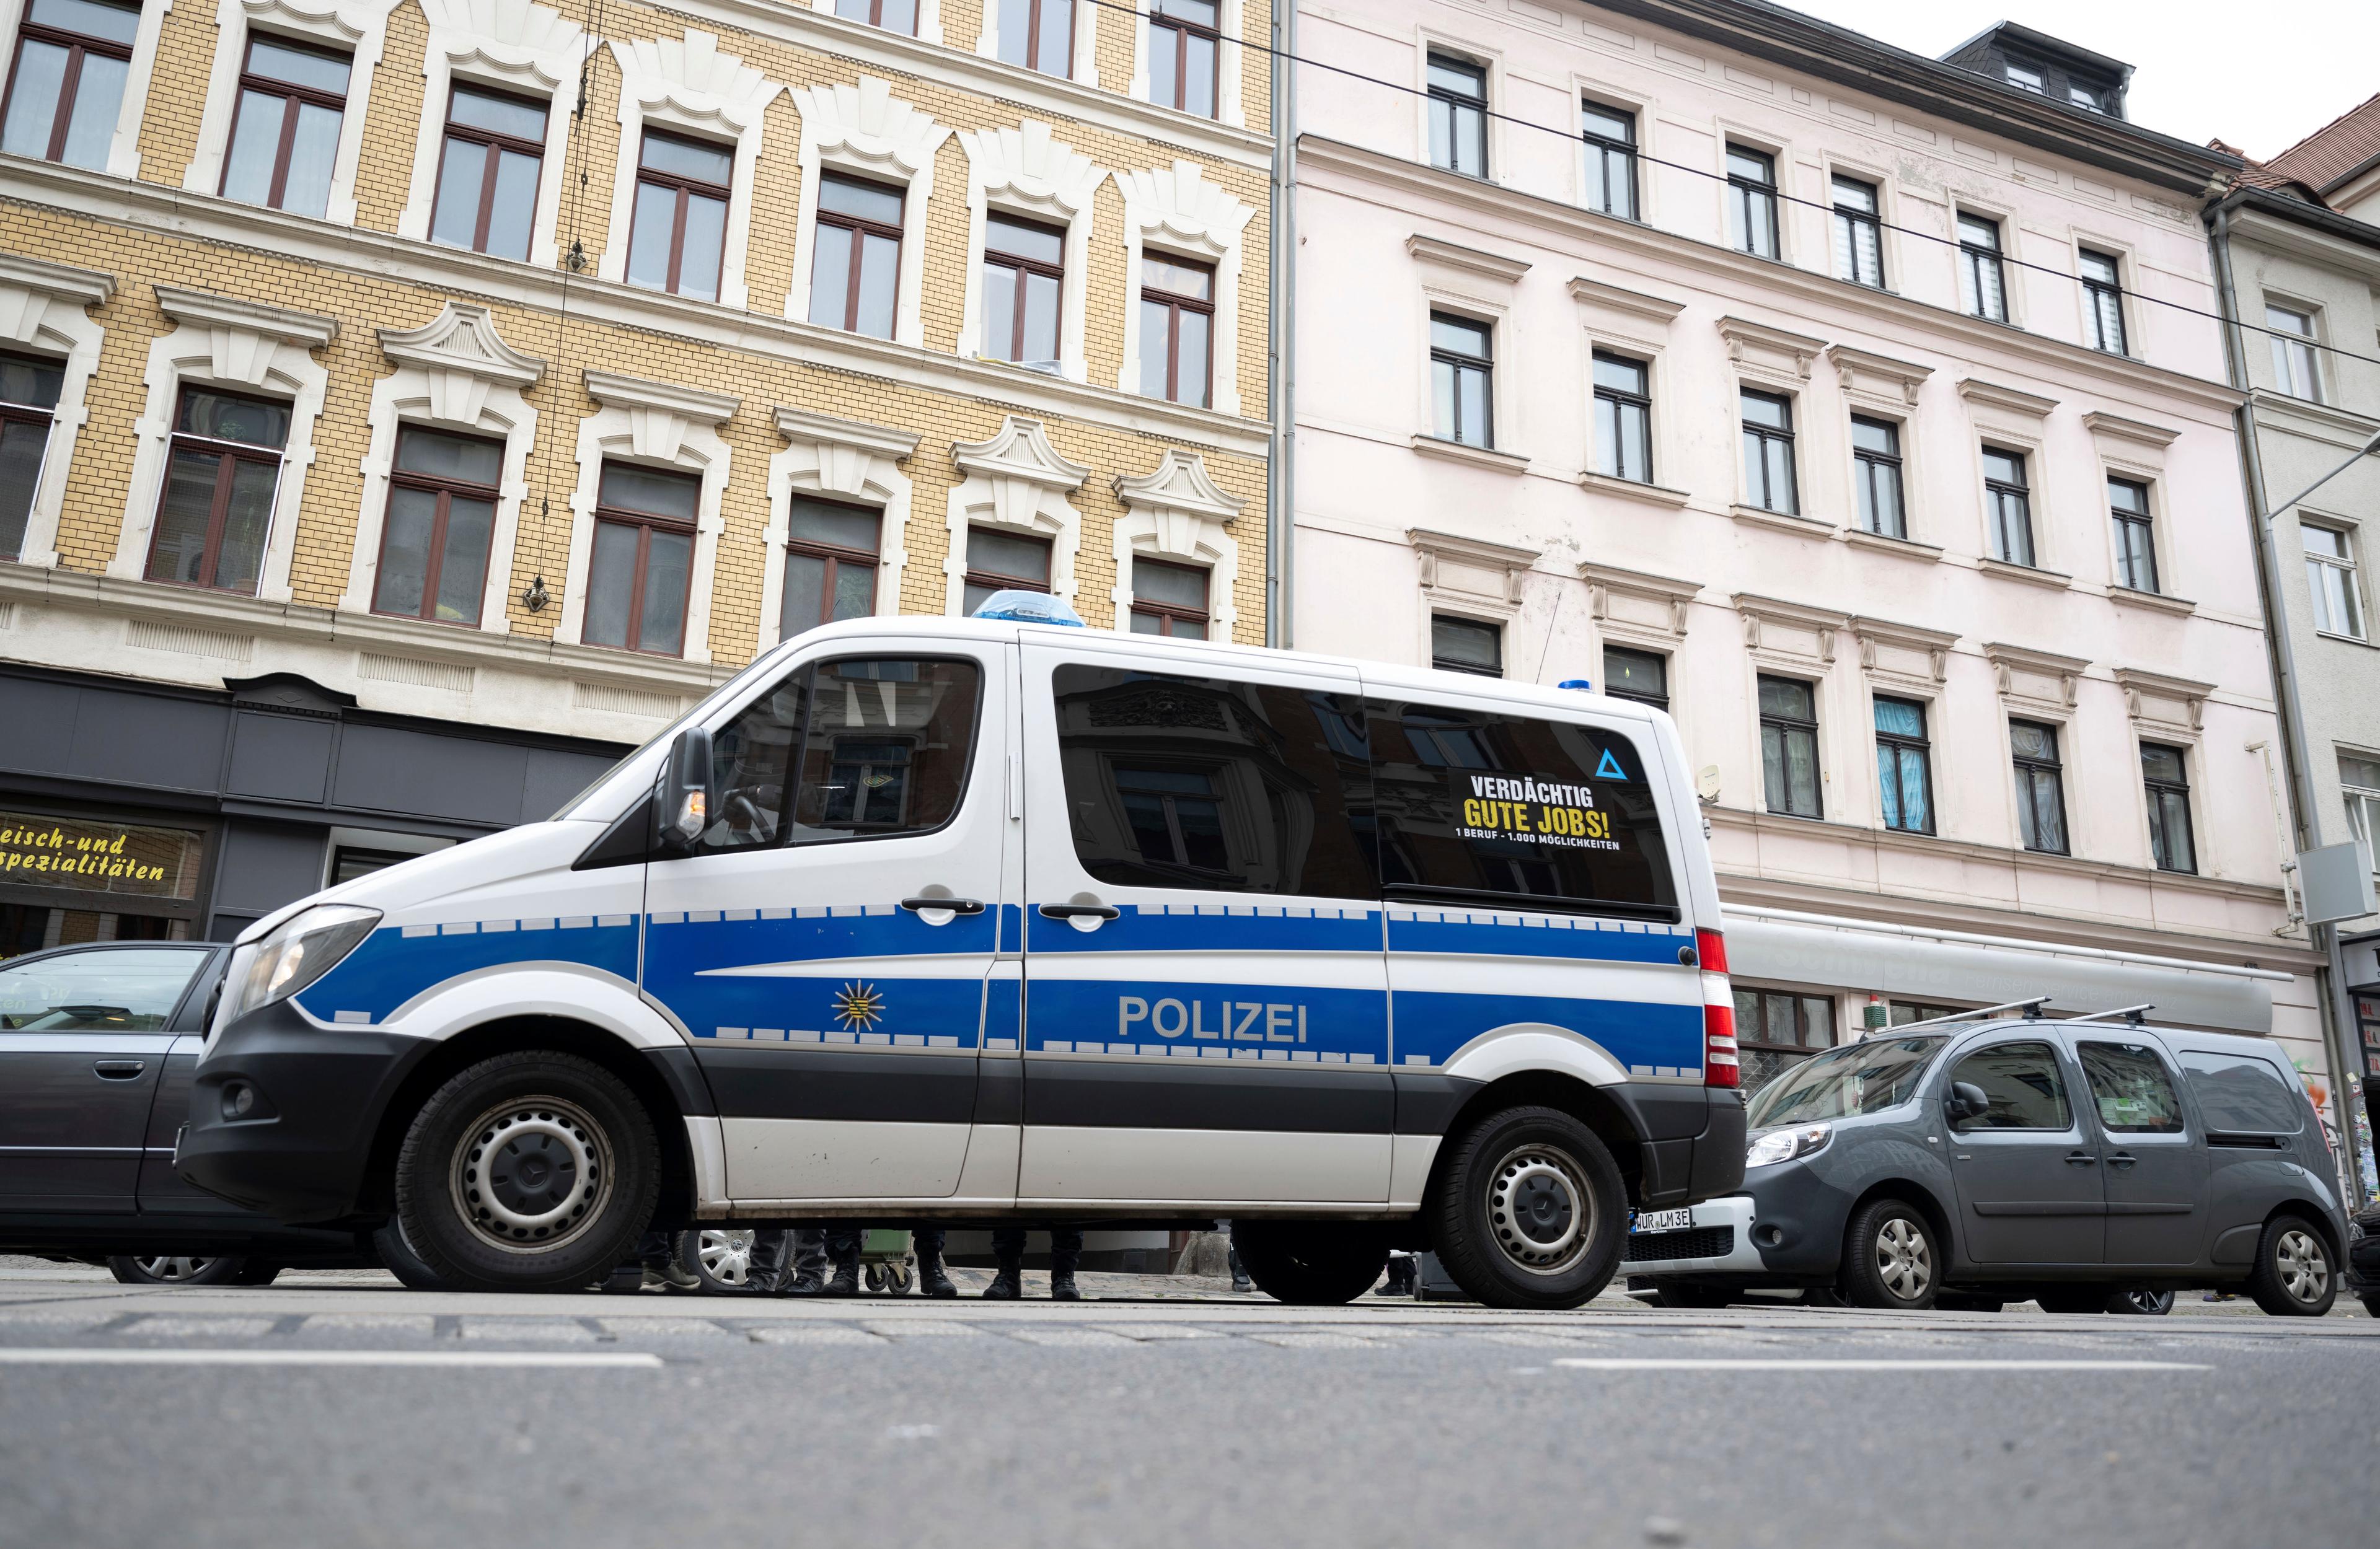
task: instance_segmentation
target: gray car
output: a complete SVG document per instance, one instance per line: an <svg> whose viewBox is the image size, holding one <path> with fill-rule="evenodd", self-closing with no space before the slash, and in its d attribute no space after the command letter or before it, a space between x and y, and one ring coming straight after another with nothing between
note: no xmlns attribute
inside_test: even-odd
<svg viewBox="0 0 2380 1549"><path fill-rule="evenodd" d="M2272 1315L2322 1315L2336 1297L2348 1234L2327 1144L2308 1096L2281 1049L2268 1039L2154 1028L2111 1012L2104 1019L2052 1020L2031 1014L1909 1025L1809 1059L1752 1099L1744 1192L1682 1210L1642 1214L1632 1225L1622 1266L1670 1305L1716 1306L1753 1289L1833 1289L1858 1307L1991 1310L2027 1298L2056 1313L2162 1310L2176 1287L2237 1288Z"/></svg>

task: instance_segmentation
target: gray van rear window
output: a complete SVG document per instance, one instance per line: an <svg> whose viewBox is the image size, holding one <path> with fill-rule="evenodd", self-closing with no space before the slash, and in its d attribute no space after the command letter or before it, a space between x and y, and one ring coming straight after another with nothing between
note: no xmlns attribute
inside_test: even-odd
<svg viewBox="0 0 2380 1549"><path fill-rule="evenodd" d="M2252 1055L2185 1050L2179 1057L2206 1127L2211 1131L2244 1133L2291 1134L2301 1132L2308 1105L2300 1089L2286 1080L2270 1061Z"/></svg>

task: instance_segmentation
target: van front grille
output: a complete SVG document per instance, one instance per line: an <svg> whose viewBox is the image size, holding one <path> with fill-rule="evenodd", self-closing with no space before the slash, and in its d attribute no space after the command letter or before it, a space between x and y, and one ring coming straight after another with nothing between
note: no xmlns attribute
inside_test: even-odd
<svg viewBox="0 0 2380 1549"><path fill-rule="evenodd" d="M1734 1227L1719 1226L1661 1233L1633 1235L1626 1238L1622 1262L1634 1263L1666 1262L1722 1257L1733 1252Z"/></svg>

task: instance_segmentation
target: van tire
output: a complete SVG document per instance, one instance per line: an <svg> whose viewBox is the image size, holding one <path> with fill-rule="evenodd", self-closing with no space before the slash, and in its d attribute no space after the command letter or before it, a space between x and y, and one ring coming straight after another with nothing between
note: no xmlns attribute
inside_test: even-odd
<svg viewBox="0 0 2380 1549"><path fill-rule="evenodd" d="M1249 1278L1262 1291L1286 1305L1344 1305L1369 1290L1380 1279L1389 1257L1387 1232L1366 1223L1246 1220L1233 1223L1232 1242Z"/></svg>
<svg viewBox="0 0 2380 1549"><path fill-rule="evenodd" d="M1931 1224L1916 1207L1900 1199L1883 1197L1860 1209L1846 1229L1839 1288L1854 1308L1883 1310L1928 1310L1934 1306L1946 1259Z"/></svg>
<svg viewBox="0 0 2380 1549"><path fill-rule="evenodd" d="M454 1289L425 1263L405 1238L400 1218L393 1216L370 1235L370 1245L385 1269L409 1289L423 1291L443 1291Z"/></svg>
<svg viewBox="0 0 2380 1549"><path fill-rule="evenodd" d="M603 1068L580 1057L552 1051L523 1051L488 1059L455 1074L431 1095L410 1122L396 1161L395 1192L404 1240L450 1289L490 1292L575 1290L595 1283L632 1254L657 1204L660 1153L650 1116L624 1083Z"/></svg>
<svg viewBox="0 0 2380 1549"><path fill-rule="evenodd" d="M2245 1289L2262 1312L2274 1316L2324 1316L2332 1309L2338 1291L2339 1277L2336 1255L2318 1228L2301 1216L2283 1213L2268 1221L2259 1240L2254 1265Z"/></svg>
<svg viewBox="0 0 2380 1549"><path fill-rule="evenodd" d="M1572 1115L1551 1107L1531 1106L1496 1111L1478 1119L1451 1143L1424 1216L1441 1265L1463 1292L1490 1308L1568 1310L1582 1305L1605 1289L1619 1266L1628 1207L1624 1182L1610 1154L1594 1131ZM1528 1209L1533 1223L1523 1229L1516 1204Z"/></svg>

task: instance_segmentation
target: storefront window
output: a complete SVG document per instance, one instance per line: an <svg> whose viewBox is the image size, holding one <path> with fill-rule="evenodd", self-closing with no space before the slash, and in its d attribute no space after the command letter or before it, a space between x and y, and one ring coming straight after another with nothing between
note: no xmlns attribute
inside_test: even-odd
<svg viewBox="0 0 2380 1549"><path fill-rule="evenodd" d="M51 947L109 940L182 940L198 935L196 901L204 849L204 834L194 830L0 809L0 959Z"/></svg>

